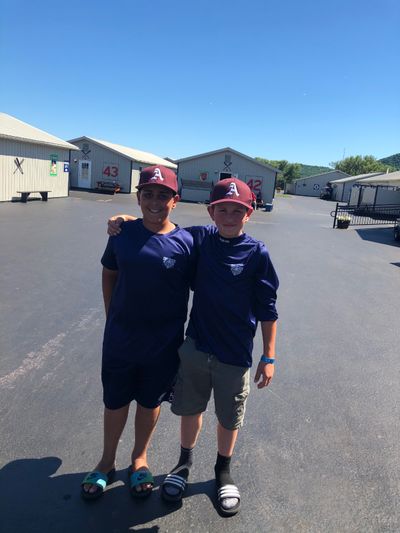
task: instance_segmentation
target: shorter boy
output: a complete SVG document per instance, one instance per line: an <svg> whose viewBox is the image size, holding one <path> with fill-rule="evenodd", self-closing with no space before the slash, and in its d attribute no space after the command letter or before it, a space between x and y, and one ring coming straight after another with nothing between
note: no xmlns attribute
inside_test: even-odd
<svg viewBox="0 0 400 533"><path fill-rule="evenodd" d="M185 341L179 351L180 364L172 408L173 413L181 416L181 455L177 465L166 478L161 489L164 499L176 501L182 499L192 462L193 450L202 427L202 417L213 390L216 414L218 421L217 433L218 451L215 471L219 509L223 515L232 515L238 512L240 505L240 493L230 474L230 463L239 429L243 423L246 402L249 391L249 375L252 362L253 338L260 320L263 340L263 351L254 380L261 389L269 384L274 374L276 326L277 314L275 306L278 279L264 244L245 234L243 229L252 212L253 195L248 186L239 179L229 178L217 183L212 191L208 211L216 226L186 228L192 233L198 256L193 303Z"/></svg>

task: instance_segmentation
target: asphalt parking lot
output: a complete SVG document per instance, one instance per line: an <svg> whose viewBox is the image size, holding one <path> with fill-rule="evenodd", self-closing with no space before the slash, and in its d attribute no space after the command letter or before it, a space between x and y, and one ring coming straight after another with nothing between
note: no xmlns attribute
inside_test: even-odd
<svg viewBox="0 0 400 533"><path fill-rule="evenodd" d="M213 406L209 406L196 452L189 486L181 507L171 507L161 501L158 485L176 461L179 448L179 420L164 407L148 457L157 483L153 495L146 501L132 501L125 483L132 441L132 413L119 447L117 480L99 501L89 505L79 498L79 485L86 472L97 464L102 445L102 401L100 377L100 358L104 317L100 281L100 258L106 242L106 220L112 213L125 212L140 213L133 197L72 192L69 198L0 205L1 272L0 295L1 324L0 357L0 530L5 533L40 532L213 532L229 527L230 533L257 532L396 532L400 531L400 445L399 328L400 246L393 240L391 227L351 227L346 230L332 229L332 203L313 198L279 197L272 213L256 211L247 227L248 233L266 242L280 279L279 302L278 364L271 388L261 391L253 388L248 403L245 425L238 439L232 472L242 494L242 512L233 518L220 518L214 506L213 466L216 454ZM183 226L210 222L204 205L180 204L172 219ZM257 334L254 353L256 360L261 352L261 338Z"/></svg>

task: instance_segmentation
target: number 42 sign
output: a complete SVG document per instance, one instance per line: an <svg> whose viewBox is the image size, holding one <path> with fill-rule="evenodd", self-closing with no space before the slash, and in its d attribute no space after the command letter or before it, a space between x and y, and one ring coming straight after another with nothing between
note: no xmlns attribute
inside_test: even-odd
<svg viewBox="0 0 400 533"><path fill-rule="evenodd" d="M247 178L246 182L248 186L252 191L256 193L261 191L262 189L262 179L260 178Z"/></svg>

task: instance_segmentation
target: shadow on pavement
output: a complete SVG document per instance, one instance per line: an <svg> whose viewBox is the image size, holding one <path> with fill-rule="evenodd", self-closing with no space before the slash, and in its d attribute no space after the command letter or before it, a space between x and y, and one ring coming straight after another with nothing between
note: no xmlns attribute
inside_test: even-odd
<svg viewBox="0 0 400 533"><path fill-rule="evenodd" d="M399 243L394 240L393 231L393 226L389 227L379 227L360 229L356 229L356 231L363 240L365 240L393 246L398 247Z"/></svg>
<svg viewBox="0 0 400 533"><path fill-rule="evenodd" d="M125 533L129 531L155 533L159 531L159 526L145 527L143 525L175 512L180 508L182 504L172 505L166 503L160 498L159 487L165 475L155 477L155 488L152 495L147 500L136 500L130 496L126 484L126 469L118 470L114 481L99 500L91 502L83 501L80 495L80 484L87 472L55 475L63 461L56 457L47 457L40 459L20 459L9 463L0 470L0 498L2 510L0 517L0 530L8 533L27 532L32 533L49 531L74 533L91 531L100 532ZM201 483L189 484L185 498L196 494L205 493L209 495L213 494L214 482L209 481ZM131 529L139 525L143 526L137 529Z"/></svg>

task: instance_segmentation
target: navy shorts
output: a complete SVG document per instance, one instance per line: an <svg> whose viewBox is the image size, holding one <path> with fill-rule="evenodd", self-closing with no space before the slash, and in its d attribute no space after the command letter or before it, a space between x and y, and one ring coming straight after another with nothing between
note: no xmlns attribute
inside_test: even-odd
<svg viewBox="0 0 400 533"><path fill-rule="evenodd" d="M162 358L153 359L143 362L135 362L125 366L116 368L111 365L103 364L102 371L103 397L104 404L106 408L113 410L121 408L135 400L137 403L146 408L152 409L158 407L163 400L168 400L175 382L179 364L178 352L169 355L163 354Z"/></svg>

